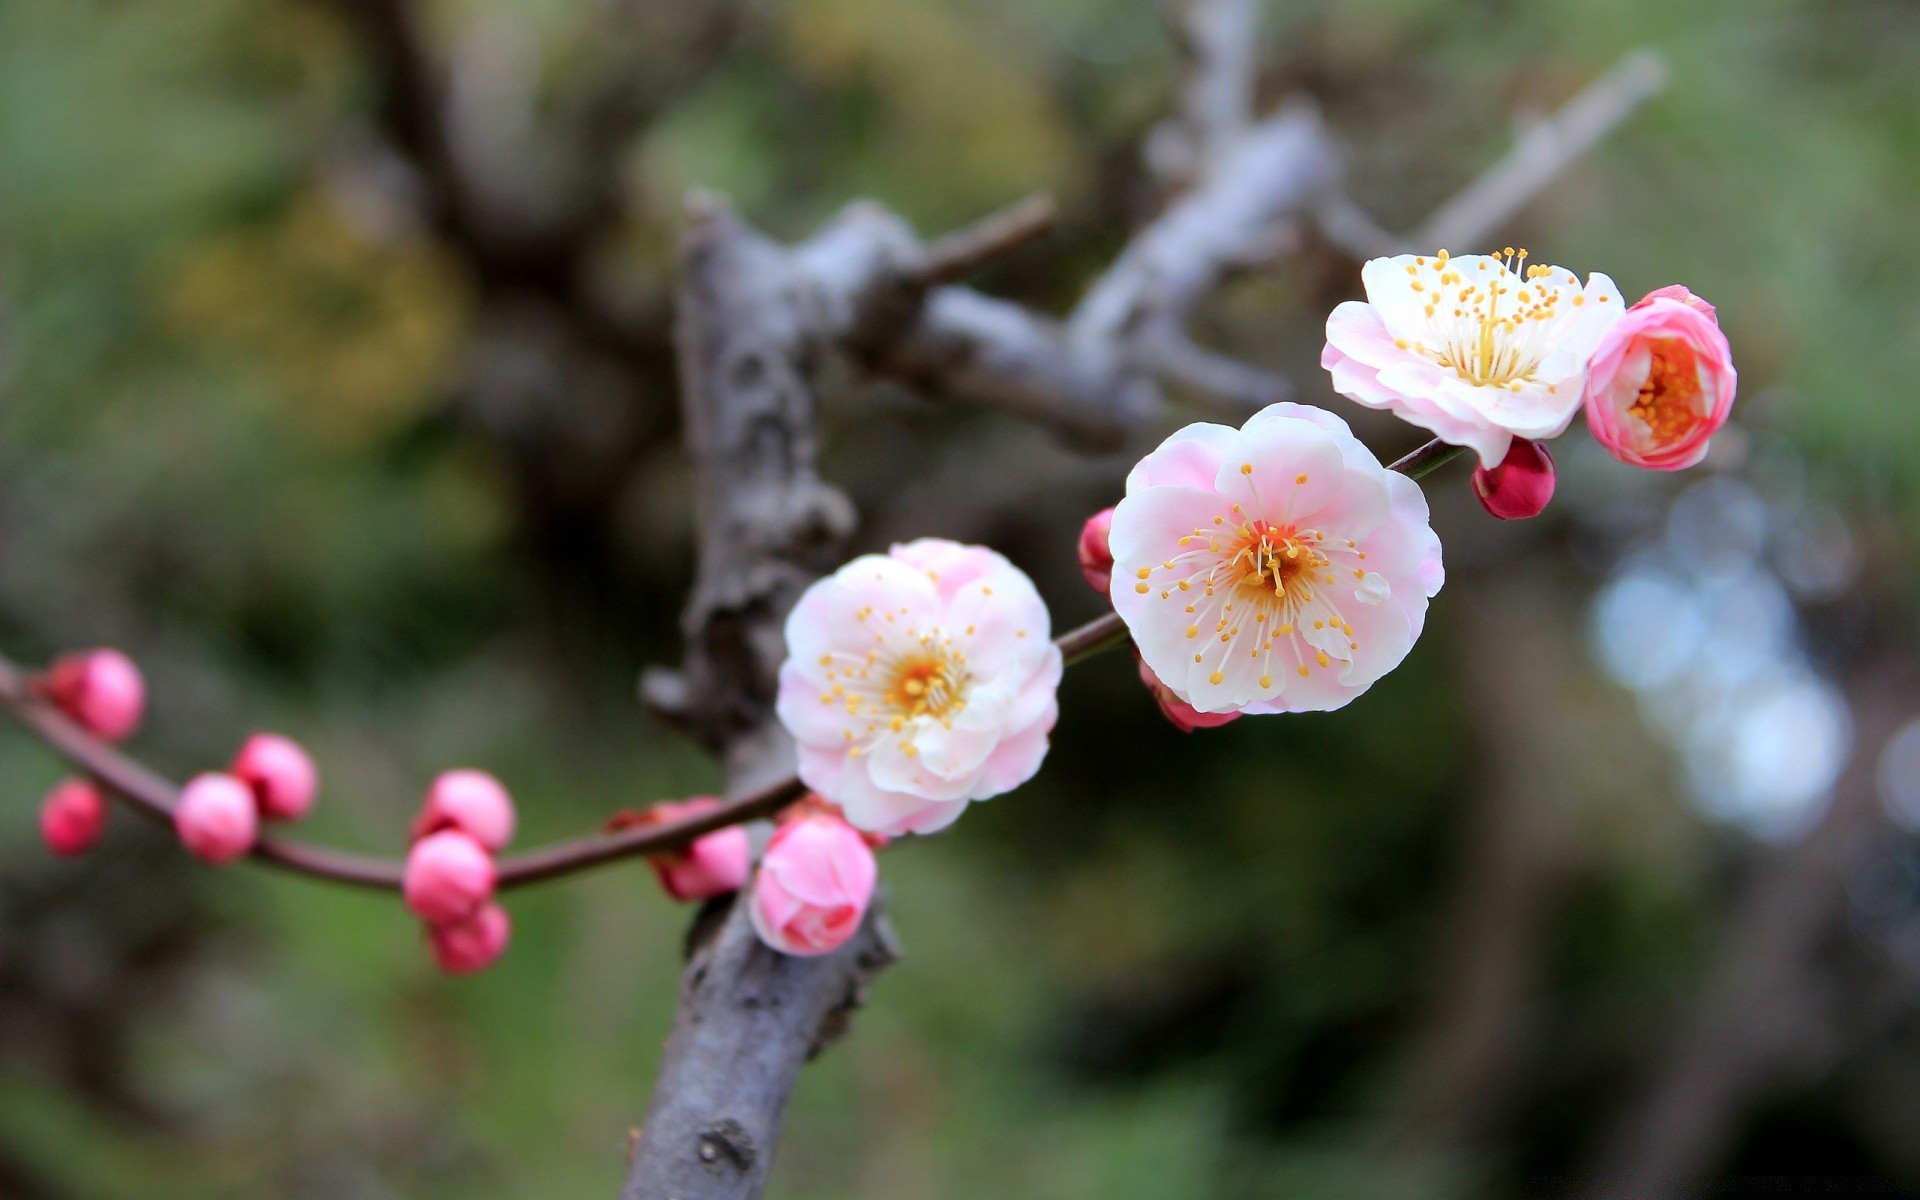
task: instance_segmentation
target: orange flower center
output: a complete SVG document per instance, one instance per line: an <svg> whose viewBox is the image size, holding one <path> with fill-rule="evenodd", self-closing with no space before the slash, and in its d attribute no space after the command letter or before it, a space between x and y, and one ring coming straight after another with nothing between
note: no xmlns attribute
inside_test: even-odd
<svg viewBox="0 0 1920 1200"><path fill-rule="evenodd" d="M1670 445L1685 439L1705 419L1700 410L1701 388L1695 353L1691 345L1679 339L1658 339L1650 345L1651 362L1647 378L1627 412L1647 426L1656 445Z"/></svg>

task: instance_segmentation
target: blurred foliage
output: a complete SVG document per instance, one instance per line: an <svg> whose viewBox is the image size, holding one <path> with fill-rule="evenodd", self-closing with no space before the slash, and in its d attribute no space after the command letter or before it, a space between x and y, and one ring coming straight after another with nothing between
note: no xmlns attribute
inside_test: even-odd
<svg viewBox="0 0 1920 1200"><path fill-rule="evenodd" d="M158 704L140 752L180 773L221 760L253 725L282 727L315 747L330 785L314 837L391 848L431 770L471 760L513 781L530 842L588 827L614 807L713 785L713 768L637 710L633 675L675 653L671 615L691 573L683 470L672 447L671 391L633 397L658 425L605 495L626 573L595 582L555 575L541 551L562 536L529 498L527 448L471 402L502 295L413 204L420 183L380 140L377 71L347 23L317 0L3 0L0 33L0 622L10 655L112 640L149 666ZM1585 584L1560 573L1557 809L1575 846L1538 939L1540 988L1488 1142L1433 1150L1399 1137L1446 953L1448 916L1490 766L1485 716L1461 684L1474 596L1523 554L1564 566L1565 547L1485 525L1457 495L1438 502L1442 537L1469 549L1410 663L1344 713L1249 722L1187 739L1160 725L1119 657L1074 672L1048 771L944 835L887 852L893 909L909 950L848 1039L801 1079L774 1195L1137 1200L1526 1195L1529 1173L1578 1170L1709 956L1741 849L1687 815L1629 705L1583 666L1575 621ZM516 897L514 951L484 978L437 978L395 903L251 871L191 871L130 822L85 866L39 864L31 804L55 768L14 735L0 740L7 889L0 917L0 1191L25 1196L607 1196L669 1020L684 917L632 866ZM1673 63L1673 87L1529 210L1513 234L1544 260L1610 272L1630 295L1678 279L1719 302L1743 370L1743 421L1796 438L1824 495L1909 514L1920 476L1920 409L1905 399L1920 366L1920 8L1893 0L1305 0L1267 5L1262 95L1310 89L1354 148L1354 192L1387 225L1404 229L1502 152L1513 114L1547 110L1629 48L1654 45ZM934 233L1034 190L1061 200L1059 237L990 273L987 287L1059 309L1154 207L1137 148L1179 86L1180 56L1146 0L674 0L452 0L420 6L432 53L532 96L527 129L480 123L478 140L536 148L529 194L582 173L559 136L621 72L677 74L646 125L607 148L627 215L595 253L596 282L663 338L677 206L688 187L720 189L777 236L796 237L856 196L880 198ZM965 518L1032 569L1063 622L1092 611L1067 552L1078 515L1117 491L1121 459L1085 465L995 421L863 391L831 398L831 463L866 509L870 532L959 532L949 496L928 496L905 466L973 450L937 481L998 495L978 448L1017 445L1037 502ZM1312 246L1296 270L1241 285L1208 314L1209 338L1292 370L1318 401L1319 313L1355 286L1350 263ZM1737 1161L1895 1175L1920 1188L1911 1127L1874 1127L1832 1080L1758 1114ZM725 9L725 48L698 70L677 19ZM33 1049L70 1025L122 1048L89 1066ZM113 919L143 902L109 878L152 889L154 933ZM1862 1056L1912 1062L1904 1030Z"/></svg>

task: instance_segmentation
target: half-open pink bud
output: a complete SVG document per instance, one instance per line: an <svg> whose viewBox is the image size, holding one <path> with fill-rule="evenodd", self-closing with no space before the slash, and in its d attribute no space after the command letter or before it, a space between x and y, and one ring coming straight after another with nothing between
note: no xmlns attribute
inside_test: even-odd
<svg viewBox="0 0 1920 1200"><path fill-rule="evenodd" d="M304 816L311 808L318 790L318 773L312 759L300 745L289 738L274 733L256 733L245 742L233 762L230 772L253 790L262 817L271 820L294 820Z"/></svg>
<svg viewBox="0 0 1920 1200"><path fill-rule="evenodd" d="M1494 517L1505 520L1529 518L1537 515L1546 508L1555 491L1555 470L1552 458L1544 444L1516 438L1500 463L1492 469L1477 465L1472 475L1472 488L1482 507Z"/></svg>
<svg viewBox="0 0 1920 1200"><path fill-rule="evenodd" d="M1078 542L1078 558L1084 576L1091 587L1102 595L1109 595L1113 558L1109 543L1109 536L1114 510L1110 506L1088 518L1083 527Z"/></svg>
<svg viewBox="0 0 1920 1200"><path fill-rule="evenodd" d="M44 842L54 854L64 857L78 856L92 849L104 834L108 814L107 803L98 786L90 780L76 778L63 781L45 797L40 812L40 828Z"/></svg>
<svg viewBox="0 0 1920 1200"><path fill-rule="evenodd" d="M464 831L446 830L423 837L410 850L403 872L403 896L408 908L429 924L448 924L464 921L493 896L497 875L492 857L482 845Z"/></svg>
<svg viewBox="0 0 1920 1200"><path fill-rule="evenodd" d="M120 741L137 729L145 708L145 684L139 669L124 653L108 647L65 655L54 662L41 686L48 699L94 735L109 741Z"/></svg>
<svg viewBox="0 0 1920 1200"><path fill-rule="evenodd" d="M1236 711L1217 713L1203 713L1182 700L1156 676L1136 651L1135 656L1140 679L1154 697L1166 718L1183 732L1191 732L1197 729L1219 727L1239 718L1243 713Z"/></svg>
<svg viewBox="0 0 1920 1200"><path fill-rule="evenodd" d="M684 849L650 856L649 861L664 890L675 900L702 900L738 891L744 885L750 869L750 845L745 829L736 825L703 835ZM655 804L640 819L642 823L670 823L698 816L718 809L720 801L711 797L695 797L684 802Z"/></svg>
<svg viewBox="0 0 1920 1200"><path fill-rule="evenodd" d="M1677 285L1659 289L1632 306L1606 334L1591 360L1584 401L1590 431L1609 453L1621 461L1650 470L1678 470L1698 463L1707 453L1709 438L1727 422L1738 382L1730 350L1710 305Z"/></svg>
<svg viewBox="0 0 1920 1200"><path fill-rule="evenodd" d="M427 934L430 946L439 968L449 974L467 974L486 968L499 959L506 949L511 934L511 921L506 911L499 904L487 903L462 922L428 927Z"/></svg>
<svg viewBox="0 0 1920 1200"><path fill-rule="evenodd" d="M751 891L749 915L757 934L772 948L791 955L808 956L828 953L845 943L860 926L877 880L877 864L872 850L857 830L835 815L809 814L783 824L769 840Z"/></svg>
<svg viewBox="0 0 1920 1200"><path fill-rule="evenodd" d="M515 828L515 812L509 793L497 778L485 771L474 769L456 769L441 773L429 787L422 810L413 827L413 836L417 839L438 831L453 829L465 832L489 851L500 851L510 842Z"/></svg>
<svg viewBox="0 0 1920 1200"><path fill-rule="evenodd" d="M222 865L245 855L253 847L258 831L258 812L253 794L247 786L233 776L220 773L204 773L190 780L181 791L174 815L177 832L190 852L212 865Z"/></svg>

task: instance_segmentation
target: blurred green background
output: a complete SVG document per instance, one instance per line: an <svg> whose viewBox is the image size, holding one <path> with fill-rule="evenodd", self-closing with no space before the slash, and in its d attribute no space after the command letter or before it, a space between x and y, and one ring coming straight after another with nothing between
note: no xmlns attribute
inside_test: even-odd
<svg viewBox="0 0 1920 1200"><path fill-rule="evenodd" d="M1913 498L1920 469L1920 6L1900 0L1271 0L1260 35L1262 105L1304 89L1352 149L1353 194L1389 228L1407 229L1506 149L1516 120L1548 111L1634 47L1666 55L1672 86L1529 207L1505 239L1635 294L1678 280L1718 303L1743 374L1737 425L1707 468L1682 479L1639 475L1568 441L1554 516L1499 526L1474 507L1458 466L1429 482L1452 575L1408 664L1340 714L1258 719L1186 738L1162 722L1120 655L1072 671L1051 759L1039 780L882 859L907 960L883 977L852 1035L802 1076L769 1195L792 1200L1523 1196L1604 1189L1648 1161L1691 1164L1646 1194L1685 1195L1805 1178L1920 1196L1920 877L1904 826L1909 760L1879 746L1920 704L1896 668L1910 657ZM1038 190L1059 200L1061 228L979 280L984 289L1061 313L1160 202L1139 150L1182 82L1163 9L1145 0L419 0L410 7L452 134L422 141L374 0L0 0L0 642L27 662L75 645L120 644L147 668L155 703L136 750L176 777L223 761L253 728L288 731L315 750L327 782L313 838L390 851L436 769L479 764L515 789L526 845L590 828L614 808L715 786L717 771L636 702L637 672L678 658L676 617L693 565L671 350L673 246L683 193L717 188L775 237L797 239L851 198L877 197L933 235ZM206 872L122 814L108 847L79 864L50 862L34 835L35 802L59 769L21 735L0 734L0 1195L27 1197L610 1197L668 1025L685 913L635 864L515 895L512 952L481 978L438 977L398 903L245 868ZM1128 454L1079 459L1035 431L849 379L827 396L826 470L861 506L860 549L923 533L990 541L1033 572L1062 627L1098 611L1071 561L1079 520L1115 498L1132 454L1207 407L1171 412ZM1391 455L1418 439L1333 397L1315 363L1325 311L1357 290L1357 264L1307 231L1298 255L1229 288L1203 314L1202 340L1284 371ZM1793 663L1840 711L1822 743L1798 708L1748 738L1746 793L1674 733L1707 710L1631 667L1650 657L1702 678L1740 656ZM1729 627L1688 594L1618 590L1682 577L1745 511L1762 529L1720 597L1784 596L1745 650L1699 640ZM1683 602L1706 633L1669 646ZM1811 758L1808 787L1765 790Z"/></svg>

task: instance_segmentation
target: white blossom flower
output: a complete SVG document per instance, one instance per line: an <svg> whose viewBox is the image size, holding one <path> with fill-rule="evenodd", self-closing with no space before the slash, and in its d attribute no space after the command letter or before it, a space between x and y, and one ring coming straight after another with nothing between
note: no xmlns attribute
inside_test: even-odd
<svg viewBox="0 0 1920 1200"><path fill-rule="evenodd" d="M1428 602L1444 582L1440 544L1429 526L1426 498L1413 480L1384 468L1338 417L1310 405L1274 404L1239 429L1199 423L1178 431L1134 468L1111 525L1112 598L1146 664L1160 681L1200 713L1330 710L1344 706L1403 660L1421 631Z"/></svg>
<svg viewBox="0 0 1920 1200"><path fill-rule="evenodd" d="M1503 459L1513 436L1540 441L1562 434L1581 405L1590 358L1625 309L1617 288L1608 276L1593 273L1584 286L1565 267L1525 266L1525 251L1451 258L1445 250L1434 256L1403 255L1371 260L1361 270L1368 300L1343 302L1330 314L1322 360L1336 390L1366 407L1387 409L1449 443L1474 449L1484 467L1494 467Z"/></svg>
<svg viewBox="0 0 1920 1200"><path fill-rule="evenodd" d="M1010 791L1038 771L1057 715L1056 691L1064 664L1051 638L1049 614L1028 576L990 549L926 538L893 547L888 555L863 555L807 589L786 623L788 658L781 668L777 715L797 743L800 777L810 788L839 805L855 827L879 833L931 832L956 820L968 803Z"/></svg>

